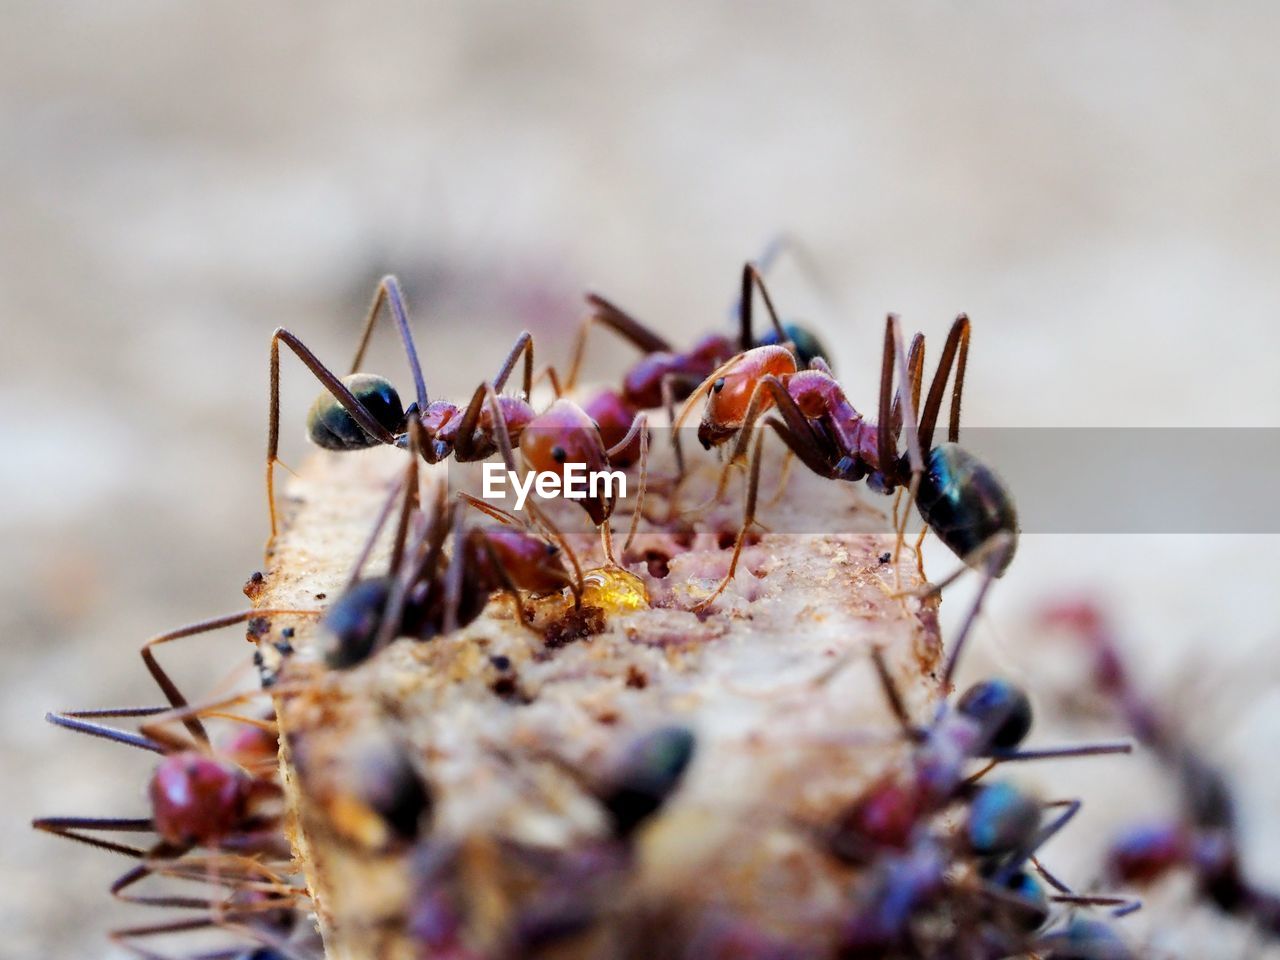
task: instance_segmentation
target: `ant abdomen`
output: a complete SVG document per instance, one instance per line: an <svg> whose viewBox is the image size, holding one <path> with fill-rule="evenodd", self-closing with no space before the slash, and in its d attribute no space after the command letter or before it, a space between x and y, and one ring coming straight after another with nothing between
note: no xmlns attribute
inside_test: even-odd
<svg viewBox="0 0 1280 960"><path fill-rule="evenodd" d="M1030 701L1025 692L1015 685L1000 679L987 679L974 684L961 696L956 705L956 712L973 720L981 730L981 742L978 746L984 751L992 749L1008 750L1018 746L1030 731L1034 719Z"/></svg>
<svg viewBox="0 0 1280 960"><path fill-rule="evenodd" d="M972 851L983 856L995 856L1012 853L1030 846L1041 821L1041 805L1029 794L1006 782L999 782L980 787L971 802L967 827L968 840Z"/></svg>
<svg viewBox="0 0 1280 960"><path fill-rule="evenodd" d="M393 583L391 577L380 577L360 581L349 588L330 606L321 622L323 628L330 636L330 644L326 652L328 665L337 669L349 668L362 662L370 656L380 628Z"/></svg>
<svg viewBox="0 0 1280 960"><path fill-rule="evenodd" d="M817 336L811 330L795 322L784 322L781 328L794 347L801 367L808 368L814 359L820 358L830 364L831 353ZM768 328L756 341L755 346L779 345L778 332L772 328Z"/></svg>
<svg viewBox="0 0 1280 960"><path fill-rule="evenodd" d="M942 443L930 451L918 488L917 505L921 516L942 542L967 564L982 546L1001 533L1009 534L1013 538L994 573L997 577L1003 574L1015 553L1018 519L1012 496L997 475L979 459L955 443Z"/></svg>
<svg viewBox="0 0 1280 960"><path fill-rule="evenodd" d="M695 753L696 739L692 731L682 726L673 725L660 728L645 735L631 745L601 799L611 818L616 834L627 837L642 823L656 813L678 786Z"/></svg>
<svg viewBox="0 0 1280 960"><path fill-rule="evenodd" d="M162 839L176 846L210 842L235 833L244 822L253 786L251 778L238 766L211 758L195 751L185 751L167 756L155 770L149 788L155 831Z"/></svg>
<svg viewBox="0 0 1280 960"><path fill-rule="evenodd" d="M308 435L312 442L325 449L339 451L366 449L379 445L380 441L370 436L332 394L326 391L319 396L309 410L307 417ZM385 378L374 374L356 373L341 378L342 382L373 417L390 433L400 433L404 424L405 414L401 399L394 386Z"/></svg>

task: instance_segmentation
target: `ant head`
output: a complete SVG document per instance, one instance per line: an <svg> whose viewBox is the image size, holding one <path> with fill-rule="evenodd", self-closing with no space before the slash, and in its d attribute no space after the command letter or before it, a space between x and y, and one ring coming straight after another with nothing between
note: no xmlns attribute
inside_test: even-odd
<svg viewBox="0 0 1280 960"><path fill-rule="evenodd" d="M524 429L520 443L520 451L525 464L530 470L563 476L566 464L583 464L586 474L606 471L609 467L606 450L597 425L580 406L566 399L557 399L546 411L532 419ZM588 497L579 501L598 527L610 513L602 494L596 497Z"/></svg>
<svg viewBox="0 0 1280 960"><path fill-rule="evenodd" d="M325 654L330 668L343 669L357 665L369 657L381 624L384 611L389 598L392 582L389 576L358 581L329 606L320 624L331 639Z"/></svg>
<svg viewBox="0 0 1280 960"><path fill-rule="evenodd" d="M779 346L765 346L751 349L724 364L705 381L703 387L707 394L707 401L698 431L698 439L706 449L721 445L734 436L744 423L752 396L762 379L768 375L785 376L796 372L796 359L788 350Z"/></svg>
<svg viewBox="0 0 1280 960"><path fill-rule="evenodd" d="M955 708L958 713L973 720L982 732L978 746L982 752L994 749L1005 750L1014 748L1026 737L1032 725L1033 713L1029 698L1020 687L1001 679L988 679L974 684L958 700Z"/></svg>
<svg viewBox="0 0 1280 960"><path fill-rule="evenodd" d="M830 364L830 353L816 334L806 327L796 322L785 322L782 326L787 339L793 344L801 367L808 367L814 358L821 358ZM757 346L776 345L780 343L776 329L769 327L757 340Z"/></svg>
<svg viewBox="0 0 1280 960"><path fill-rule="evenodd" d="M167 756L154 771L149 789L155 831L165 842L176 845L207 844L235 833L241 827L246 816L253 783L247 773L236 765L214 759L195 751L184 751Z"/></svg>
<svg viewBox="0 0 1280 960"><path fill-rule="evenodd" d="M1014 556L1019 528L1016 510L1011 494L997 475L973 455L954 443L942 443L927 452L927 460L918 490L917 505L921 516L944 544L966 563L985 556L977 551L1001 533L1011 538L991 573L997 577L1002 576ZM969 565L984 569L987 563Z"/></svg>
<svg viewBox="0 0 1280 960"><path fill-rule="evenodd" d="M1141 884L1152 882L1187 860L1190 854L1188 837L1180 824L1169 822L1142 825L1125 830L1112 844L1107 856L1108 873L1120 882Z"/></svg>
<svg viewBox="0 0 1280 960"><path fill-rule="evenodd" d="M378 441L368 435L352 416L332 394L326 391L317 398L308 412L307 421L308 434L312 442L325 449L342 451L364 449L378 445ZM386 379L377 375L357 373L342 378L343 383L379 424L393 434L403 429L405 414L401 400L394 386Z"/></svg>
<svg viewBox="0 0 1280 960"><path fill-rule="evenodd" d="M975 853L985 856L1001 855L1029 848L1039 828L1042 814L1041 804L1031 795L1007 782L998 782L979 787L971 801L966 831L970 847Z"/></svg>
<svg viewBox="0 0 1280 960"><path fill-rule="evenodd" d="M694 733L686 727L673 725L651 731L632 743L621 760L601 798L612 819L616 834L626 837L658 810L678 786L693 756L696 744Z"/></svg>
<svg viewBox="0 0 1280 960"><path fill-rule="evenodd" d="M495 561L512 583L520 589L537 594L545 594L559 591L572 582L558 547L548 541L516 529L499 527L485 529L477 528L472 531L470 537L476 548L475 562L482 568ZM500 587L501 581L497 571L491 571L488 578Z"/></svg>

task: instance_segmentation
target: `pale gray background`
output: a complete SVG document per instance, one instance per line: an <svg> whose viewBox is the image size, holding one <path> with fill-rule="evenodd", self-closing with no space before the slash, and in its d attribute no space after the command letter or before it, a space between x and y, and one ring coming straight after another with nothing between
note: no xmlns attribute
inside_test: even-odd
<svg viewBox="0 0 1280 960"><path fill-rule="evenodd" d="M484 375L521 325L535 329L547 358L564 360L580 289L594 284L683 341L724 321L738 266L778 229L794 230L813 248L839 297L825 309L795 272L780 271L774 293L824 326L855 398L872 407L881 317L891 308L938 341L957 309L975 318L966 420L973 425L1280 425L1280 144L1278 26L1273 4L1040 3L411 4L6 3L0 35L0 465L3 817L0 834L0 956L100 957L102 929L140 914L108 906L103 889L125 862L27 831L36 813L134 813L150 759L45 727L44 709L154 700L134 651L148 632L237 607L266 530L261 485L269 330L284 323L341 364L375 276L395 269L409 287L432 389L456 394ZM1240 778L1253 867L1280 885L1280 786L1270 753L1279 725L1275 538L1031 537L997 597L981 647L1049 698L1048 652L1021 625L1037 600L1068 587L1100 589L1122 615L1150 683ZM1080 850L1108 822L1169 802L1138 762L1131 782L1078 767L1066 788L1100 798L1058 859L1085 881ZM286 460L304 456L300 420L315 387L293 365L286 369ZM242 650L234 633L194 644L187 661L209 677ZM1244 449L1221 473L1221 493L1250 462ZM1180 914L1152 910L1135 925L1182 923ZM408 384L389 344L382 364ZM1238 929L1216 941L1242 956Z"/></svg>

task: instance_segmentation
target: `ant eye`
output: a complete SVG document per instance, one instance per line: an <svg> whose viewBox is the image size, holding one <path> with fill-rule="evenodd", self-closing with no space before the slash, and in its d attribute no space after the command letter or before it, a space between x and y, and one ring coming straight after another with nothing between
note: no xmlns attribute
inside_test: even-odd
<svg viewBox="0 0 1280 960"><path fill-rule="evenodd" d="M1017 746L1026 736L1032 726L1032 709L1027 695L1019 688L1005 680L993 679L974 684L958 701L956 708L959 713L971 718L982 728L986 749L1010 749Z"/></svg>
<svg viewBox="0 0 1280 960"><path fill-rule="evenodd" d="M552 448L551 453L552 458L558 463L561 464L565 463L567 458L567 454L564 448L558 445Z"/></svg>
<svg viewBox="0 0 1280 960"><path fill-rule="evenodd" d="M553 543L547 543L545 546L546 555L550 557L556 556L561 549Z"/></svg>
<svg viewBox="0 0 1280 960"><path fill-rule="evenodd" d="M716 379L712 385L712 391L718 393L724 389L726 381L724 377Z"/></svg>

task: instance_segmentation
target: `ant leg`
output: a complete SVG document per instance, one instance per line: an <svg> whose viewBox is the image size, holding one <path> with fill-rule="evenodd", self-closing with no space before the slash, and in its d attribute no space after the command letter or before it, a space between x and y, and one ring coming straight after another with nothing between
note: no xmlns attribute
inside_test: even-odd
<svg viewBox="0 0 1280 960"><path fill-rule="evenodd" d="M676 380L680 379L677 374L669 372L660 379L660 386L663 405L668 417L668 424L675 424L675 394L674 385ZM675 482L677 489L682 482L686 472L685 460L679 431L673 427L671 441L677 471Z"/></svg>
<svg viewBox="0 0 1280 960"><path fill-rule="evenodd" d="M780 502L786 491L789 478L795 457L794 453L789 447L784 454L784 459L776 489L772 495L765 503L765 507L773 507Z"/></svg>
<svg viewBox="0 0 1280 960"><path fill-rule="evenodd" d="M408 563L408 556L415 555L425 546L429 556L439 549L443 534L438 542L435 536L441 524L442 512L440 505L441 494L437 494L437 505L430 515L426 528L415 542L412 550L406 550L410 520L419 504L418 487L418 461L422 452L423 428L420 421L414 419L409 426L409 460L402 485L404 496L387 576L391 579L392 584L370 652L378 652L393 641L399 625L408 593L424 568L421 563L415 564Z"/></svg>
<svg viewBox="0 0 1280 960"><path fill-rule="evenodd" d="M758 288L781 346L790 343L790 339L785 332L766 286L762 275L753 263L747 262L743 267L741 283L741 297L739 305L739 347L743 353L754 347L753 322L753 287Z"/></svg>
<svg viewBox="0 0 1280 960"><path fill-rule="evenodd" d="M916 499L923 470L923 461L919 437L916 429L914 396L917 392L911 381L908 358L904 351L901 328L896 315L890 315L888 326L893 342L897 363L900 388L897 394L897 401L901 406L901 415L906 424L908 459L911 471L911 475L906 506L897 529L894 553L895 576L898 568L898 559L904 540L906 523ZM921 357L923 352L923 341L921 337ZM881 403L883 410L884 400L883 393ZM894 416L890 411L890 420Z"/></svg>
<svg viewBox="0 0 1280 960"><path fill-rule="evenodd" d="M1115 918L1121 918L1139 910L1143 904L1140 899L1109 896L1078 895L1045 867L1034 854L1029 860L1036 872L1057 893L1051 898L1056 902L1082 906L1111 906L1116 908L1108 912Z"/></svg>
<svg viewBox="0 0 1280 960"><path fill-rule="evenodd" d="M91 736L165 755L172 749L185 749L192 745L184 743L163 743L156 739L102 724L92 723L86 718L90 716L104 718L150 716L163 713L171 708L162 707L158 708L130 708L119 710L56 712L46 713L45 720L54 725Z"/></svg>
<svg viewBox="0 0 1280 960"><path fill-rule="evenodd" d="M454 632L458 626L458 614L461 604L467 554L463 539L464 528L461 510L452 509L449 527L453 537L454 551L446 571L443 628L445 634Z"/></svg>
<svg viewBox="0 0 1280 960"><path fill-rule="evenodd" d="M999 763L1036 761L1046 759L1061 759L1118 754L1132 754L1133 744L1129 741L1112 741L1059 747L1002 751L992 751L985 756Z"/></svg>
<svg viewBox="0 0 1280 960"><path fill-rule="evenodd" d="M564 388L571 390L576 386L585 354L586 341L590 329L597 323L603 324L647 354L662 352L674 352L674 348L667 340L644 324L606 299L594 293L588 293L585 298L590 310L582 322L575 340Z"/></svg>
<svg viewBox="0 0 1280 960"><path fill-rule="evenodd" d="M621 441L606 451L606 459L610 460L619 453L627 448L638 434L640 441L640 449L638 475L640 485L628 533L622 548L624 556L634 540L643 511L647 485L649 445L649 434L647 426L647 416L643 411L637 415Z"/></svg>
<svg viewBox="0 0 1280 960"><path fill-rule="evenodd" d="M935 372L920 420L919 430L921 447L932 450L932 440L945 388L954 362L956 370L949 413L948 441L958 442L961 401L970 335L970 322L966 314L960 314L952 324Z"/></svg>
<svg viewBox="0 0 1280 960"><path fill-rule="evenodd" d="M419 498L419 463L421 451L422 429L420 421L416 420L409 427L410 457L402 483L404 496L393 541L388 568L392 574L400 570L404 559L404 552L411 518L420 505Z"/></svg>
<svg viewBox="0 0 1280 960"><path fill-rule="evenodd" d="M736 537L728 569L724 577L713 592L691 608L692 612L701 612L717 599L734 579L738 562L749 530L755 523L755 516L764 433L761 431L756 433L756 440L753 446L748 476L746 504L742 524Z"/></svg>
<svg viewBox="0 0 1280 960"><path fill-rule="evenodd" d="M361 337L351 364L350 374L358 372L372 335L382 304L386 302L399 332L413 376L419 411L425 409L429 401L421 368L409 323L406 303L397 278L392 275L386 275L380 280L365 320Z"/></svg>
<svg viewBox="0 0 1280 960"><path fill-rule="evenodd" d="M910 384L912 409L918 410L921 392L925 349L925 339L923 334L918 332L914 335L908 353L906 382ZM900 383L893 402L891 419L893 436L897 438L901 434L903 420L902 397L903 384Z"/></svg>
<svg viewBox="0 0 1280 960"><path fill-rule="evenodd" d="M31 825L34 829L60 836L103 850L138 859L147 858L150 854L148 849L118 843L80 832L85 830L108 832L149 833L155 829L151 818L47 817L33 820Z"/></svg>
<svg viewBox="0 0 1280 960"><path fill-rule="evenodd" d="M155 658L152 648L161 644L189 637L255 619L294 615L307 616L317 616L323 611L313 610L271 609L254 609L213 618L192 624L155 636L144 643L140 651L144 664L172 707L180 709L187 707L189 703ZM208 734L199 718L192 716L184 719L184 726L200 743L209 744Z"/></svg>
<svg viewBox="0 0 1280 960"><path fill-rule="evenodd" d="M566 539L532 502L527 502L526 508L534 522L546 537L562 549L569 559L574 571L574 581L571 586L575 599L575 608L580 606L583 586L583 572L577 557ZM511 476L518 476L513 446L507 424L499 403L497 393L490 388L488 392L488 400L493 419L494 437L505 466Z"/></svg>
<svg viewBox="0 0 1280 960"><path fill-rule="evenodd" d="M275 721L245 716L230 712L228 708L263 696L263 690L252 690L216 699L202 704L193 704L180 708L168 708L156 714L139 726L139 733L172 750L192 749L193 745L179 740L162 728L166 725L185 720L189 717L230 721L278 735L278 729ZM273 687L273 694L282 695L287 692L284 687Z"/></svg>
<svg viewBox="0 0 1280 960"><path fill-rule="evenodd" d="M266 489L271 525L271 538L275 537L278 531L274 489L274 468L278 458L279 432L279 343L284 342L330 393L351 415L368 435L383 444L396 445L396 438L379 423L366 408L351 392L314 354L302 341L285 328L279 327L273 332L270 345L269 381L270 385L268 440L266 463Z"/></svg>
<svg viewBox="0 0 1280 960"><path fill-rule="evenodd" d="M354 562L347 580L346 589L352 587L360 580L364 567L372 553L374 547L385 526L396 503L404 490L405 478L400 476L396 481L380 509L373 526Z"/></svg>
<svg viewBox="0 0 1280 960"><path fill-rule="evenodd" d="M492 505L463 491L459 491L456 495L457 499L467 505L508 526L526 526L515 514Z"/></svg>
<svg viewBox="0 0 1280 960"><path fill-rule="evenodd" d="M475 434L484 406L485 397L490 385L482 382L477 388L467 406L459 423L454 448L457 459L461 462L468 462L476 459L477 449L475 442ZM533 380L533 342L531 333L524 331L518 337L491 384L491 388L500 394L522 352L525 359L523 375L523 396L527 400L532 390ZM545 372L551 377L557 397L561 394L555 369L548 366Z"/></svg>
<svg viewBox="0 0 1280 960"><path fill-rule="evenodd" d="M771 238L754 262L762 274L770 272L783 255L789 254L809 286L815 290L828 309L832 309L832 304L835 299L830 284L823 274L809 248L794 236L787 233L778 233ZM739 316L740 304L735 302L731 311L731 316Z"/></svg>
<svg viewBox="0 0 1280 960"><path fill-rule="evenodd" d="M518 359L523 352L524 362L522 382L523 396L527 400L531 393L533 381L534 349L532 334L524 330L517 338L493 381L495 390L502 392Z"/></svg>
<svg viewBox="0 0 1280 960"><path fill-rule="evenodd" d="M991 541L1001 541L992 547L991 556L983 572L981 584L962 625L945 664L942 676L942 685L944 689L950 689L956 668L988 592L1002 563L1012 548L1012 537L1003 531L991 538ZM933 589L940 590L955 579L958 574Z"/></svg>
<svg viewBox="0 0 1280 960"><path fill-rule="evenodd" d="M871 648L871 659L887 703L895 719L908 739L914 741L922 740L922 730L913 724L907 711L900 691L886 664L882 647L874 644Z"/></svg>

